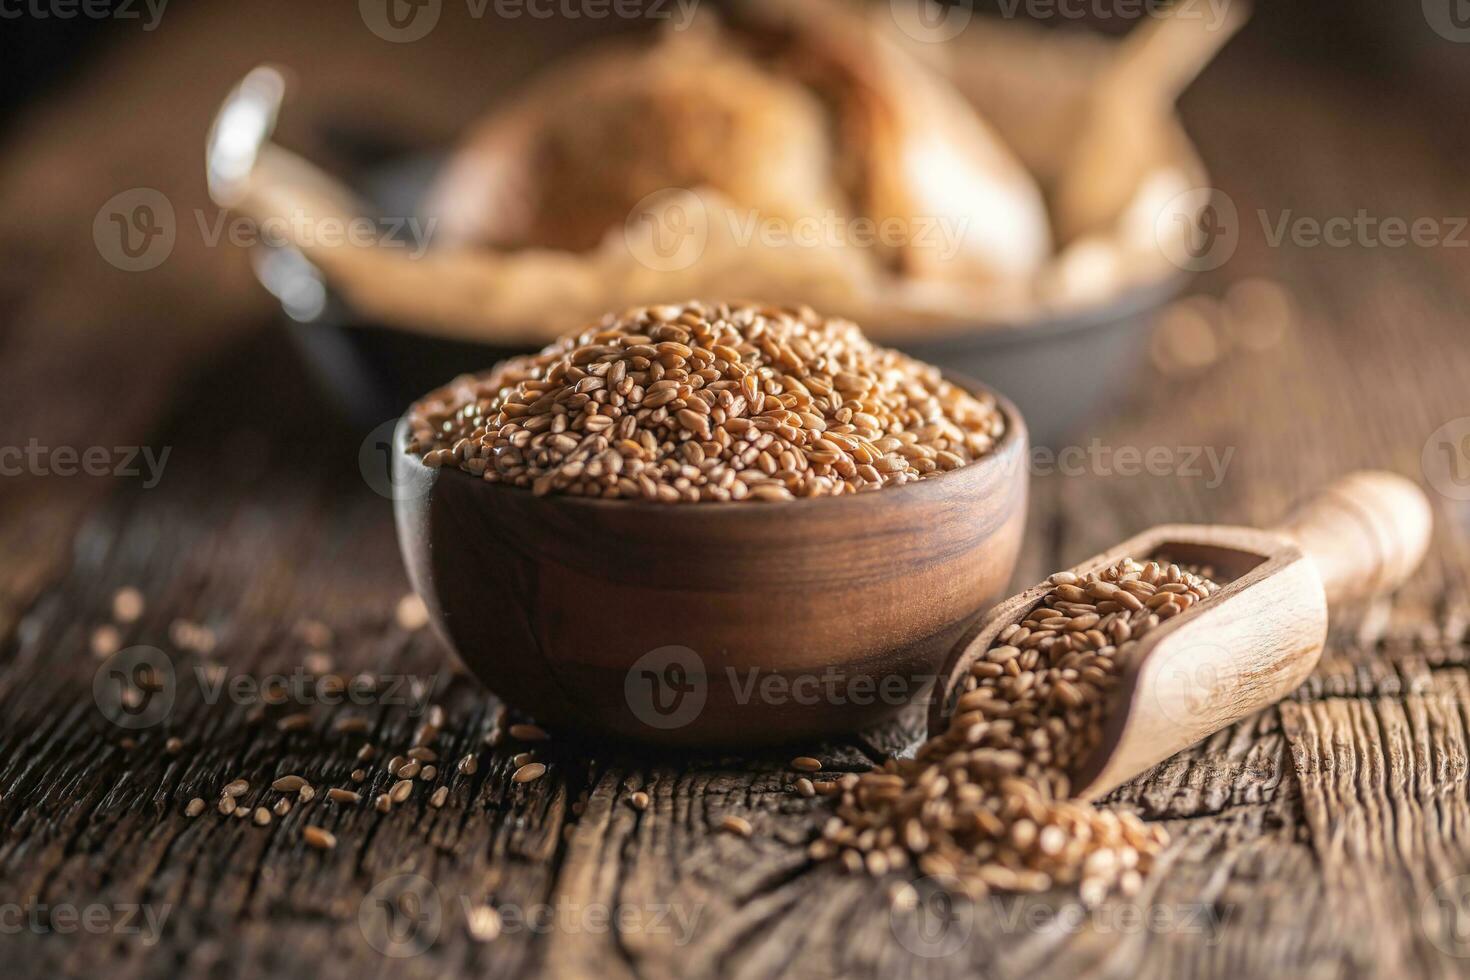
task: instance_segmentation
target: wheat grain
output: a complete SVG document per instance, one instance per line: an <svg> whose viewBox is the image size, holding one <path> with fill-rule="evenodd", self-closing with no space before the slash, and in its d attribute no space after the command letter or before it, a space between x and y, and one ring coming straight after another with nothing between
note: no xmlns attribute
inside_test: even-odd
<svg viewBox="0 0 1470 980"><path fill-rule="evenodd" d="M461 377L411 408L409 449L431 467L452 466L491 481L548 493L672 502L753 500L775 502L891 487L941 474L990 453L1004 432L1004 418L991 395L971 395L942 379L937 370L891 350L875 346L849 321L819 317L813 310L689 303L678 306L632 309L563 338L536 355L511 359L485 375Z"/></svg>
<svg viewBox="0 0 1470 980"><path fill-rule="evenodd" d="M948 729L923 744L912 760L892 760L876 771L841 778L842 803L811 848L812 857L841 860L846 868L878 874L915 863L924 874L954 876L972 891L1040 891L1056 883L1078 883L1084 901L1095 901L1112 889L1135 890L1167 839L1161 828L1148 826L1132 814L1099 809L1071 798L1069 774L1100 742L1104 717L1119 670L1141 638L1165 619L1211 596L1219 587L1207 578L1171 564L1125 559L1080 578L1068 572L1053 576L1043 597L1020 621L1001 630L997 641L969 671ZM1126 601L1126 597L1168 596L1157 603Z"/></svg>

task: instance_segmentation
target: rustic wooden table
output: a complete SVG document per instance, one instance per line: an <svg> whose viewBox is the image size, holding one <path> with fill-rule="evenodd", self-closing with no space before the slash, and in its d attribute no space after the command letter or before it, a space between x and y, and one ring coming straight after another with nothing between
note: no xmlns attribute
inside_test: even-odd
<svg viewBox="0 0 1470 980"><path fill-rule="evenodd" d="M198 140L218 93L263 55L300 66L306 91L346 91L345 109L413 123L428 138L448 135L484 98L458 83L453 59L485 41L488 25L443 32L424 45L388 46L342 20L354 13L294 10L298 30L275 32L265 4L170 12L172 22L106 52L85 81L21 122L0 161L0 445L44 451L0 484L0 943L11 977L626 975L1319 976L1462 973L1470 961L1470 749L1466 442L1430 434L1470 413L1467 253L1462 247L1273 244L1267 230L1284 216L1434 218L1447 236L1470 200L1453 160L1463 134L1440 125L1435 99L1404 100L1285 67L1225 59L1189 98L1186 116L1240 217L1240 248L1174 316L1182 336L1212 336L1221 348L1207 367L1167 374L1148 364L1127 407L1094 425L1078 445L1231 453L1224 475L1120 476L1116 454L1075 474L1038 475L1020 585L1162 520L1266 523L1309 488L1355 466L1383 466L1421 479L1429 445L1438 528L1430 561L1395 600L1342 611L1321 668L1291 699L1171 759L1116 793L1112 801L1167 826L1175 841L1141 896L1085 914L1066 891L958 909L946 926L934 905L892 912L888 887L808 862L804 852L826 809L792 793L787 757L657 758L561 738L542 751L551 771L528 788L509 783L515 745L484 746L497 705L453 668L428 632L404 630L393 614L405 587L387 504L358 474L360 433L331 421L234 252L202 240ZM309 728L281 732L275 722L303 705L274 705L247 681L321 666L297 626L306 619L330 626L332 670L427 680L444 712L445 806L429 807L427 787L389 814L317 798L262 827L212 808L225 782L246 778L252 804L278 773L300 772L320 789L346 785L364 740L391 754L407 746L416 720L402 703L356 707L370 735L334 730L345 709L311 706ZM94 696L93 629L109 620L113 591L133 585L147 608L117 639L162 650L176 683L171 710L136 730L112 724ZM124 273L101 260L91 238L93 215L110 194L138 185L164 189L179 215L179 240L167 263L148 273ZM44 475L58 446L168 449L161 480ZM835 772L868 768L907 734L897 729L806 748ZM540 58L533 24L497 28L523 34L487 76ZM487 902L502 910L501 936L477 942L467 913ZM311 821L339 839L330 853L305 847L300 830ZM203 655L177 620L207 626L216 644ZM732 813L755 825L749 841L715 830ZM369 80L388 67L407 82L382 95ZM344 110L308 97L297 120ZM379 758L362 789L376 795L388 783ZM472 776L451 771L466 752L479 758ZM183 812L195 795L211 804L196 820ZM627 803L638 788L653 800L644 813Z"/></svg>

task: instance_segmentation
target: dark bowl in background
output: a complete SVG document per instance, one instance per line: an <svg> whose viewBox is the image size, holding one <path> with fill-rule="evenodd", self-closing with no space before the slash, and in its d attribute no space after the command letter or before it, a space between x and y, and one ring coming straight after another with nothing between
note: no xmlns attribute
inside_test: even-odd
<svg viewBox="0 0 1470 980"><path fill-rule="evenodd" d="M1058 448L1097 412L1106 411L1128 388L1145 359L1155 312L1181 291L1188 277L1181 271L1126 291L1093 307L1012 324L986 323L969 332L949 330L928 340L918 336L895 344L912 356L986 384L1012 399L1027 420L1033 445ZM261 282L283 302L290 334L323 385L353 423L369 428L398 417L413 400L460 374L484 370L507 357L532 350L429 337L392 328L360 315L330 289L321 275L302 254L292 249L261 247L254 264ZM383 215L412 215L441 158L419 156L360 167L355 189Z"/></svg>

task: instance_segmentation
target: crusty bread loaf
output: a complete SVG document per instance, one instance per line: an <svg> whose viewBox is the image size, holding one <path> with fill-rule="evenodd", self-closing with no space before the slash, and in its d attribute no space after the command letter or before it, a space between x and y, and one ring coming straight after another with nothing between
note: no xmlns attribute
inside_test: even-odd
<svg viewBox="0 0 1470 980"><path fill-rule="evenodd" d="M432 192L427 210L440 218L441 244L473 243L503 248L547 247L583 251L595 247L610 229L619 228L645 196L668 188L710 187L743 207L783 220L840 206L830 181L832 163L821 104L799 84L764 70L719 32L702 29L666 34L651 44L616 42L574 58L535 80L526 91L484 121L454 156Z"/></svg>
<svg viewBox="0 0 1470 980"><path fill-rule="evenodd" d="M705 17L692 29L641 42L610 42L547 72L477 127L449 162L425 208L439 219L438 244L587 251L624 223L648 194L670 188L711 188L736 205L743 226L813 217L836 225L843 244L860 243L883 270L916 280L970 284L1031 278L1050 256L1049 223L1041 194L1022 166L957 91L850 5L834 0L745 0L722 26Z"/></svg>

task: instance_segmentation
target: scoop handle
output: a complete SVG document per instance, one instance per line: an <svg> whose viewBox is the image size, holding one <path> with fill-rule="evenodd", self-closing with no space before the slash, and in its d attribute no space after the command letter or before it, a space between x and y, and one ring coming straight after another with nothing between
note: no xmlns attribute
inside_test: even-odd
<svg viewBox="0 0 1470 980"><path fill-rule="evenodd" d="M1394 590L1419 566L1427 550L1434 522L1426 495L1415 483L1399 475L1382 471L1357 471L1338 480L1305 502L1274 530L1295 542L1315 564L1330 604L1364 598Z"/></svg>

